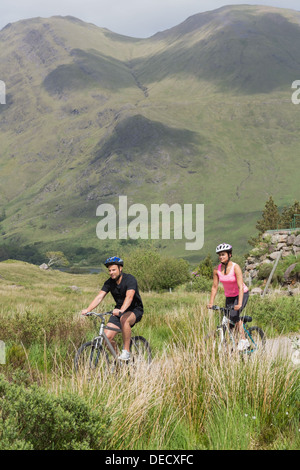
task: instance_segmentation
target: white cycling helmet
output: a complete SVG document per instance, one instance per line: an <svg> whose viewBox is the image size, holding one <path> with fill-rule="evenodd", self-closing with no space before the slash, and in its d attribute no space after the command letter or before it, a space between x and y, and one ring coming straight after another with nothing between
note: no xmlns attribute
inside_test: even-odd
<svg viewBox="0 0 300 470"><path fill-rule="evenodd" d="M216 248L216 253L219 253L224 251L229 252L233 251L232 250L232 246L226 243L223 243L219 245Z"/></svg>

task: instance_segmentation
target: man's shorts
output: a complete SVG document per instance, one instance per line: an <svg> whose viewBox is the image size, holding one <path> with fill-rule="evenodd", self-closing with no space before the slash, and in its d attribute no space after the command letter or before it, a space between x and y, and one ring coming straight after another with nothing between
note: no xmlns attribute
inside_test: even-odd
<svg viewBox="0 0 300 470"><path fill-rule="evenodd" d="M136 316L136 320L132 327L141 320L144 312L143 311L143 310L136 308L129 310L124 312L124 313L119 316L111 315L109 318L108 324L109 323L111 323L115 325L119 328L121 329L121 324L120 319L122 316L123 315L129 311L133 312L135 315Z"/></svg>
<svg viewBox="0 0 300 470"><path fill-rule="evenodd" d="M234 310L234 306L238 304L239 296L231 297L226 297L226 302L225 307L227 308L231 308L230 316L230 320L235 323L239 322L240 320L240 314L245 307L247 303L249 296L249 292L245 292L243 296L243 298L242 307L238 310Z"/></svg>

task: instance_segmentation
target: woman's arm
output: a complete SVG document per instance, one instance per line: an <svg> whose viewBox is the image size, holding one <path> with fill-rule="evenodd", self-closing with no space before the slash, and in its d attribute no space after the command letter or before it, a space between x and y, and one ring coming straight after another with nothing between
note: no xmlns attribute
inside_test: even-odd
<svg viewBox="0 0 300 470"><path fill-rule="evenodd" d="M243 299L244 293L244 289L243 276L242 271L239 265L235 264L234 268L236 276L238 286L239 290L239 295L238 304L234 306L234 310L239 310L242 306Z"/></svg>
<svg viewBox="0 0 300 470"><path fill-rule="evenodd" d="M217 270L217 268L215 268L213 272L213 283L211 291L211 295L209 304L206 306L211 309L214 304L214 300L217 293L219 282L219 278Z"/></svg>

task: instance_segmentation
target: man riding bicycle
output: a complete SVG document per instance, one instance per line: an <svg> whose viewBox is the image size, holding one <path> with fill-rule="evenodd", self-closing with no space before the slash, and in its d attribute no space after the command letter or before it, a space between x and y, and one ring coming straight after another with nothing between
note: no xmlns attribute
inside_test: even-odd
<svg viewBox="0 0 300 470"><path fill-rule="evenodd" d="M130 359L130 350L131 328L142 319L143 313L143 304L139 292L137 281L133 275L122 272L124 263L122 259L115 256L107 259L104 264L108 269L110 277L104 284L99 293L91 303L87 309L82 310L82 315L85 315L96 308L110 291L116 303L116 304L107 324L107 327L121 330L123 339L123 349L119 359L126 361ZM117 351L117 346L114 340L115 335L119 332L107 329L106 335L113 346Z"/></svg>

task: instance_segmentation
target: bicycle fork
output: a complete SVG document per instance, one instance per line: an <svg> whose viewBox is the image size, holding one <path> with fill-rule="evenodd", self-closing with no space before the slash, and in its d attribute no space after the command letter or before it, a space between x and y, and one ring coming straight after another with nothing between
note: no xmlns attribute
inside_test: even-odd
<svg viewBox="0 0 300 470"><path fill-rule="evenodd" d="M103 337L104 321L101 321L101 323L99 331L98 336L94 338L93 345L94 348L96 349L101 348L101 347L103 344Z"/></svg>
<svg viewBox="0 0 300 470"><path fill-rule="evenodd" d="M114 358L118 357L116 352L112 346L106 335L104 331L105 326L105 322L103 321L101 321L101 323L99 331L99 336L95 338L94 339L94 349L99 349L106 346ZM105 345L102 343L105 342Z"/></svg>
<svg viewBox="0 0 300 470"><path fill-rule="evenodd" d="M234 351L235 347L235 340L233 335L230 329L230 325L233 324L225 315L222 320L221 326L220 324L217 328L217 329L219 333L219 345L218 347L219 353L223 347L227 345L228 347L231 343L231 345Z"/></svg>

